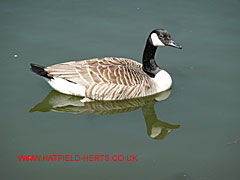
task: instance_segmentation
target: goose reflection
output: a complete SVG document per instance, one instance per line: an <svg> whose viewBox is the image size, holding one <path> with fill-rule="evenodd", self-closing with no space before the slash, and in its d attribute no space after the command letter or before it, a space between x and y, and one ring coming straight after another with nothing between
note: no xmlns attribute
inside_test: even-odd
<svg viewBox="0 0 240 180"><path fill-rule="evenodd" d="M83 102L81 101L83 98L75 96L71 96L60 93L56 91L52 90L43 101L30 110L31 113L37 111L42 112L55 111L60 112L92 114L105 115L110 114L123 113L133 111L139 108L142 108L143 115L145 120L147 131L148 136L152 138L158 140L163 139L169 135L173 130L179 128L181 125L175 125L164 122L158 119L154 110L154 106L157 101L161 101L167 99L171 92L171 90L166 91L155 95L142 98L138 98L129 100L113 101L99 101Z"/></svg>

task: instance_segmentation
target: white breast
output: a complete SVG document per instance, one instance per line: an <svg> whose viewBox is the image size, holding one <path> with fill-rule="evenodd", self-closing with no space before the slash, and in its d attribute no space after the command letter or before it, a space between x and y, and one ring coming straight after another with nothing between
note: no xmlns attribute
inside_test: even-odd
<svg viewBox="0 0 240 180"><path fill-rule="evenodd" d="M155 85L155 87L157 91L157 92L161 92L171 88L172 84L172 79L170 75L164 70L160 70L162 71L158 72L154 78L151 78L153 81Z"/></svg>

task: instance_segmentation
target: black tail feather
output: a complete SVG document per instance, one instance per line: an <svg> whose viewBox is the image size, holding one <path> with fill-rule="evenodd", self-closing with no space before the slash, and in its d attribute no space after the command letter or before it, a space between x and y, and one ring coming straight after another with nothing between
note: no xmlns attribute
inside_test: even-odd
<svg viewBox="0 0 240 180"><path fill-rule="evenodd" d="M45 67L40 65L34 64L30 64L31 66L30 70L38 75L42 76L49 79L52 79L52 77L48 76L48 72L44 70Z"/></svg>

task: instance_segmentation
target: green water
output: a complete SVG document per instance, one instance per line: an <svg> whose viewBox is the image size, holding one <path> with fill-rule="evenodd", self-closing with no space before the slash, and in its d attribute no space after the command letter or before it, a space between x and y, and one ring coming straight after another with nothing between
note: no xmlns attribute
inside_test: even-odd
<svg viewBox="0 0 240 180"><path fill-rule="evenodd" d="M0 139L1 146L0 153L0 179L79 179L88 180L137 179L141 180L152 179L175 180L217 180L221 179L236 180L240 179L239 167L240 163L240 133L239 98L240 86L239 81L240 75L239 66L240 28L239 13L240 1L236 0L193 1L189 0L167 1L126 1L44 0L40 1L32 0L0 0L0 36L1 72ZM166 47L157 49L156 59L159 66L169 72L173 79L173 87L164 100L157 102L147 98L136 102L128 101L121 103L104 104L90 103L83 107L79 105L77 97L66 96L53 91L44 80L29 71L29 63L35 63L43 65L50 65L67 61L109 56L132 58L140 62L146 39L151 30L158 27L167 29L175 41L183 46L182 50ZM54 154L87 155L108 154L137 155L138 162L81 162L18 162L18 154Z"/></svg>

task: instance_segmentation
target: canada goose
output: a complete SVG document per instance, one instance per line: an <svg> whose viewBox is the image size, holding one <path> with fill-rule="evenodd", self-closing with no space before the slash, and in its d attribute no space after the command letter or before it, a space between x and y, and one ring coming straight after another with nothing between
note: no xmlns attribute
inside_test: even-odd
<svg viewBox="0 0 240 180"><path fill-rule="evenodd" d="M80 96L96 100L120 100L148 96L164 91L170 88L172 84L171 76L164 70L160 69L156 63L154 57L158 46L170 46L181 49L182 47L173 41L169 33L163 29L155 29L150 34L147 40L142 59L142 64L130 59L124 58L109 57L89 59L89 60L67 62L46 67L34 64L31 64L31 68L30 70L46 79L52 88L62 93L71 95Z"/></svg>

